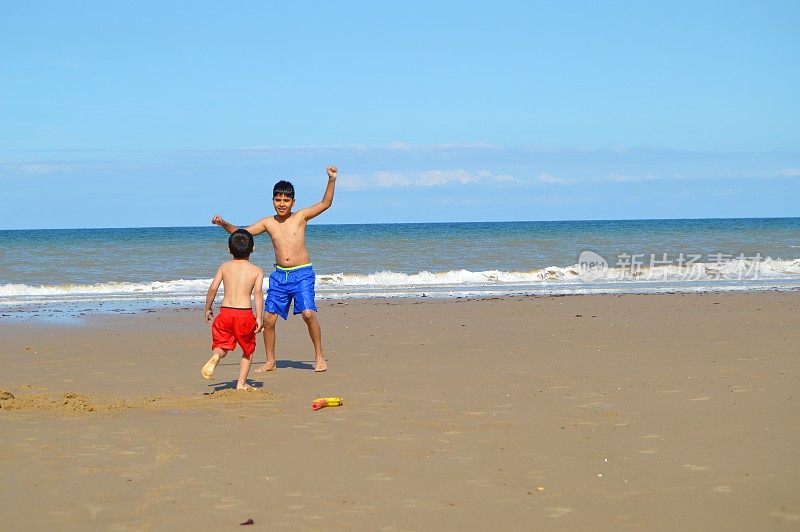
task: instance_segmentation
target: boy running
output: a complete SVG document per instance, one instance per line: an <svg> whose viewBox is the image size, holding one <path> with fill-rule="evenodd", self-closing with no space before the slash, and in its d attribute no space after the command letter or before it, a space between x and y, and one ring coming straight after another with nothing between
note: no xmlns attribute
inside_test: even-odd
<svg viewBox="0 0 800 532"><path fill-rule="evenodd" d="M253 389L246 381L251 365L251 356L256 346L256 333L263 329L263 273L262 269L249 262L249 257L254 249L254 238L247 230L239 229L232 232L229 238L229 250L234 258L219 267L208 291L204 309L206 322L211 322L213 312L211 308L220 284L224 284L224 294L220 313L212 322L212 356L202 369L201 374L206 379L211 379L214 371L220 360L239 343L243 352L236 389L240 390ZM252 310L251 295L254 295L256 311L255 317Z"/></svg>
<svg viewBox="0 0 800 532"><path fill-rule="evenodd" d="M331 165L327 168L328 182L322 200L313 206L292 212L295 202L295 193L293 185L287 181L280 181L273 187L273 205L277 215L264 218L246 228L253 236L265 232L271 237L275 253L275 271L269 276L269 287L264 308L267 313L263 331L267 363L254 371L263 372L276 370L275 343L276 339L275 326L278 315L287 320L289 307L294 300L293 314L301 313L306 324L315 352L315 371L320 372L326 371L327 367L322 347L321 332L316 313L314 282L315 276L305 243L306 223L328 209L333 201L337 168ZM216 215L212 219L212 223L221 226L231 234L238 228Z"/></svg>

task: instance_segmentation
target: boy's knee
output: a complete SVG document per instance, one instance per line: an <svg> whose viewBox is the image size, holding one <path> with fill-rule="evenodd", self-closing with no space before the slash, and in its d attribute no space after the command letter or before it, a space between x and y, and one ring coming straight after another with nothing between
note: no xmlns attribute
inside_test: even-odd
<svg viewBox="0 0 800 532"><path fill-rule="evenodd" d="M303 310L301 314L303 318L306 322L308 322L316 320L316 312L312 310L306 309L307 310Z"/></svg>

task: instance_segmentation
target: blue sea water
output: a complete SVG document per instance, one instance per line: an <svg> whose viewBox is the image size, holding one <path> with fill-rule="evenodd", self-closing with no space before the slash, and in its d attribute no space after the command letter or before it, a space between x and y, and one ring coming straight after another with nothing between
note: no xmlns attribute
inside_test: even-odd
<svg viewBox="0 0 800 532"><path fill-rule="evenodd" d="M319 299L379 297L466 297L488 295L598 293L629 293L679 291L800 289L800 218L730 219L385 224L344 225L308 225L307 244L318 276L317 293ZM70 304L90 312L108 305L130 308L165 305L200 305L218 263L229 259L226 233L218 227L199 227L0 231L0 314L43 306ZM268 235L256 237L256 250L250 260L269 271L275 260Z"/></svg>

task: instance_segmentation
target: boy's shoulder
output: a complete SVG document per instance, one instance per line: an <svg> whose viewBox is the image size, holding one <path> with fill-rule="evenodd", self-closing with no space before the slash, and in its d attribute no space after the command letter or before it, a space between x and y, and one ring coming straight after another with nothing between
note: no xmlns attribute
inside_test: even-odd
<svg viewBox="0 0 800 532"><path fill-rule="evenodd" d="M277 218L276 220L276 215L270 215L258 221L257 224L263 224L265 227L271 225L278 223Z"/></svg>
<svg viewBox="0 0 800 532"><path fill-rule="evenodd" d="M254 264L248 259L232 259L225 262L220 265L220 269L224 272L226 270L240 269L244 269L262 272L262 269Z"/></svg>
<svg viewBox="0 0 800 532"><path fill-rule="evenodd" d="M254 273L263 274L263 270L258 266L253 263L248 259L238 260L240 264L239 268L240 267Z"/></svg>

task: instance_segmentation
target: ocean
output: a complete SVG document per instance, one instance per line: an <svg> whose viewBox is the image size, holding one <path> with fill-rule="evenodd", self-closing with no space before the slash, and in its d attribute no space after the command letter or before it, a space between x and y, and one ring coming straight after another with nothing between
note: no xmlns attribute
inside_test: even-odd
<svg viewBox="0 0 800 532"><path fill-rule="evenodd" d="M317 296L319 300L384 297L434 297L441 298L519 295L686 292L749 290L800 290L800 218L726 219L448 223L337 225L309 224L306 240L317 275ZM0 319L60 312L78 314L108 310L135 311L149 307L200 306L218 264L230 258L227 252L227 233L219 227L195 227L0 231ZM270 272L274 258L269 236L259 235L251 260Z"/></svg>

